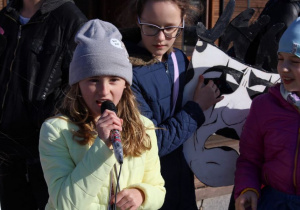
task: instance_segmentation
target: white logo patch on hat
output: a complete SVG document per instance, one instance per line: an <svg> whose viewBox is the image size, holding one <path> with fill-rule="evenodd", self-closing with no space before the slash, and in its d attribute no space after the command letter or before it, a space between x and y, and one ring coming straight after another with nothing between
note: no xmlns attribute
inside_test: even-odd
<svg viewBox="0 0 300 210"><path fill-rule="evenodd" d="M297 43L293 43L293 48L291 53L294 54L296 54L297 50L299 45Z"/></svg>
<svg viewBox="0 0 300 210"><path fill-rule="evenodd" d="M118 39L112 38L110 41L111 45L117 48L123 49L122 46L121 40L120 42Z"/></svg>

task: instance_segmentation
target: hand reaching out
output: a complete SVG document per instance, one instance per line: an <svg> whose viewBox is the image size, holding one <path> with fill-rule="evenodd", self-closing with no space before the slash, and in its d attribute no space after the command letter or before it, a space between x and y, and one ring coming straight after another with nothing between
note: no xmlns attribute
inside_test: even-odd
<svg viewBox="0 0 300 210"><path fill-rule="evenodd" d="M116 206L122 210L126 210L127 209L132 210L136 210L144 201L145 197L143 191L142 191L138 189L135 188L131 189L125 189L121 191L117 194L117 201L115 202L115 196L112 196L112 198L111 203L116 203Z"/></svg>
<svg viewBox="0 0 300 210"><path fill-rule="evenodd" d="M257 208L257 199L258 201L257 195L254 191L250 190L242 194L236 199L235 204L236 210L244 210L249 207L251 207L251 210L256 210Z"/></svg>
<svg viewBox="0 0 300 210"><path fill-rule="evenodd" d="M220 95L220 91L217 86L216 86L212 80L209 81L207 85L204 85L204 78L202 74L201 76L200 74L198 83L194 93L193 101L194 101L199 104L199 105L203 111L207 110L208 108L222 100L225 97L223 96L219 97Z"/></svg>

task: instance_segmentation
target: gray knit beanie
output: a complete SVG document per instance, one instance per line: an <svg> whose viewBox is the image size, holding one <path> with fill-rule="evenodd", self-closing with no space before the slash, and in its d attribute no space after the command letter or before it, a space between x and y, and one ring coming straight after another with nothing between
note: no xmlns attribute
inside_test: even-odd
<svg viewBox="0 0 300 210"><path fill-rule="evenodd" d="M69 84L72 85L86 78L96 76L116 76L124 78L131 86L132 82L132 66L129 60L127 51L122 41L121 42L122 36L117 28L109 22L102 21L98 19L94 19L89 21L83 25L76 35L75 42L78 44L76 48L70 65L69 74Z"/></svg>

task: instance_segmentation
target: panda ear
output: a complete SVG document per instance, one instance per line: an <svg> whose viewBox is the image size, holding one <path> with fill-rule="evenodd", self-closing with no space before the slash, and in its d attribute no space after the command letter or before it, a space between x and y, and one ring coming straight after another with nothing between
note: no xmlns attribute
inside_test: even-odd
<svg viewBox="0 0 300 210"><path fill-rule="evenodd" d="M218 19L213 28L211 29L206 29L202 22L198 22L196 30L197 32L197 34L200 39L209 43L214 43L217 39L221 37L221 36L224 32L230 21L235 7L235 0L230 0L226 6L226 7L221 15Z"/></svg>

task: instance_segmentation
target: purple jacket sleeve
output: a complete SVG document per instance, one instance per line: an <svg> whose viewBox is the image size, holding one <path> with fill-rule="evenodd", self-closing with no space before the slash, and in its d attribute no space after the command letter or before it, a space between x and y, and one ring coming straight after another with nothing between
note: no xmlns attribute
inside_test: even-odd
<svg viewBox="0 0 300 210"><path fill-rule="evenodd" d="M254 100L251 106L249 114L243 128L242 134L240 140L240 155L237 161L236 167L235 178L235 199L239 196L242 191L247 188L251 188L256 189L259 194L262 181L261 180L261 175L262 167L264 159L264 145L261 122L259 110L260 110L259 106L261 106L260 100ZM254 99L259 99L259 97Z"/></svg>

